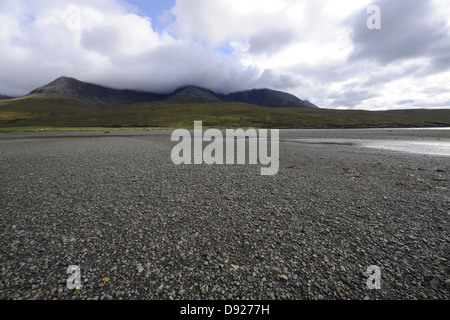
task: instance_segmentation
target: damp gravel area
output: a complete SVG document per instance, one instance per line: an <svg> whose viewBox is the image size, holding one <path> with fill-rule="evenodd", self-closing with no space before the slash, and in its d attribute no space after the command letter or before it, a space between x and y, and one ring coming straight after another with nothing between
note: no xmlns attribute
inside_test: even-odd
<svg viewBox="0 0 450 320"><path fill-rule="evenodd" d="M441 141L450 138L449 130L282 130L280 145L280 169L276 176L261 176L260 165L173 165L170 154L175 143L170 141L170 131L150 131L83 133L0 133L0 299L53 300L122 299L126 300L237 299L267 300L372 299L450 299L449 239L450 198L449 189L450 157L364 147L353 144L331 144L299 143L294 139L383 139L417 141ZM381 290L369 290L367 268L374 265L381 269ZM81 288L77 290L67 288L68 266L80 266Z"/></svg>

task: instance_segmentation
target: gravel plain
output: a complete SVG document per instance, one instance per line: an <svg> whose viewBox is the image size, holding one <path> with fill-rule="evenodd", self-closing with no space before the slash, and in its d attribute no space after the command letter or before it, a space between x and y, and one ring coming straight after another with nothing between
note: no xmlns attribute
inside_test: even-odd
<svg viewBox="0 0 450 320"><path fill-rule="evenodd" d="M407 153L358 147L353 145L300 143L287 138L353 138L450 140L450 130L283 130L281 134L279 174L272 176L260 176L260 165L173 165L170 155L173 145L169 131L92 132L72 133L0 133L0 299L15 300L55 299L62 300L110 299L139 300L221 299L258 300L287 299L294 300L433 299L446 300L450 298L449 235L450 204L449 181L450 157ZM367 267L375 265L381 269L381 290L370 290L367 286ZM77 290L67 288L67 268L72 265L80 266L82 287Z"/></svg>

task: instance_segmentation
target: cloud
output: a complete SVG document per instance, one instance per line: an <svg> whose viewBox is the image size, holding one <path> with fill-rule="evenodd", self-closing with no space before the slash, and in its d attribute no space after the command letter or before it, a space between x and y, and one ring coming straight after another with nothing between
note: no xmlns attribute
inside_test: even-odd
<svg viewBox="0 0 450 320"><path fill-rule="evenodd" d="M249 45L249 53L254 54L272 54L278 51L294 41L296 37L295 38L295 33L291 30L284 30L271 29L267 30L264 30L256 34L251 36L248 41Z"/></svg>
<svg viewBox="0 0 450 320"><path fill-rule="evenodd" d="M80 39L80 43L85 49L97 52L102 55L107 56L116 55L137 55L157 47L163 41L157 33L153 31L150 20L131 14L121 15L114 17L112 22L103 23L95 25L88 29L82 31Z"/></svg>
<svg viewBox="0 0 450 320"><path fill-rule="evenodd" d="M336 92L331 93L328 98L331 101L331 105L336 108L341 107L352 109L359 105L362 102L373 98L378 95L368 90L360 90L357 88L353 89L348 89L343 92L342 91Z"/></svg>
<svg viewBox="0 0 450 320"><path fill-rule="evenodd" d="M290 89L299 87L303 82L301 79L290 74L282 74L274 72L273 70L267 69L261 74L257 81L260 87L270 87L276 89Z"/></svg>
<svg viewBox="0 0 450 320"><path fill-rule="evenodd" d="M381 85L387 84L398 79L404 78L408 76L415 76L419 75L426 66L422 63L412 62L414 63L401 63L388 69L382 69L378 71L372 72L366 81L361 84L364 87L368 88L372 88L376 86Z"/></svg>
<svg viewBox="0 0 450 320"><path fill-rule="evenodd" d="M221 46L231 41L247 41L249 38L261 36L261 32L273 30L287 30L295 28L304 14L303 10L297 10L298 7L302 8L304 1L300 1L284 0L277 1L269 0L248 0L244 1L236 0L178 0L176 4L171 10L172 14L176 17L176 21L172 27L173 32L180 38L194 40L212 46ZM292 13L302 14L295 16Z"/></svg>
<svg viewBox="0 0 450 320"><path fill-rule="evenodd" d="M450 68L450 47L448 48L449 52L444 54L433 57L426 68L423 69L422 75L431 75L439 73L448 72Z"/></svg>
<svg viewBox="0 0 450 320"><path fill-rule="evenodd" d="M154 29L151 18L135 14L137 8L115 0L87 1L73 2L69 0L54 1L48 0L27 2L18 0L2 3L5 14L0 14L0 43L2 47L0 66L4 72L0 75L0 89L2 93L21 95L62 75L72 76L83 80L113 87L163 92L168 92L179 86L190 84L207 87L222 92L227 92L265 86L281 89L294 86L295 81L293 76L256 66L246 65L231 55L221 53L215 45L239 35L240 27L225 35L217 31L225 28L216 24L212 35L204 32L203 37L188 32L204 25L199 22L190 25L190 20L195 21L196 12L193 8L219 13L220 5L207 2L194 4L179 0L172 11L178 14L176 21L165 30L158 32ZM259 21L259 27L253 26L252 32L248 33L252 52L272 52L293 38L291 31L275 30L259 30L265 19L272 15L266 10L262 14L248 13ZM183 22L183 30L175 36L172 32ZM231 10L227 16L230 23L236 11ZM180 7L185 8L189 4L190 12L179 11ZM206 39L211 41L195 41L191 36Z"/></svg>
<svg viewBox="0 0 450 320"><path fill-rule="evenodd" d="M447 102L438 102L439 98L426 92L426 84L437 80L435 74L441 74L443 79L449 79L450 57L450 34L449 19L439 12L439 8L444 8L443 4L438 1L424 0L399 0L395 1L379 0L372 3L381 7L381 30L368 30L366 23L369 16L366 10L362 10L344 21L351 29L350 37L354 49L347 55L345 63L347 72L341 74L329 73L330 78L336 81L334 86L340 89L331 94L331 106L338 107L346 106L351 107L373 108L377 106L402 107L406 104L410 107L442 107ZM350 78L357 83L354 88L349 88L346 84ZM415 99L405 99L405 94L413 95ZM328 71L333 70L331 65L321 71ZM340 97L335 96L336 92L340 92ZM445 93L440 93L441 98Z"/></svg>
<svg viewBox="0 0 450 320"><path fill-rule="evenodd" d="M382 26L381 30L368 30L366 23L368 17L366 13L362 12L353 18L352 27L353 31L352 38L355 47L354 51L349 57L350 61L355 60L368 59L373 60L381 64L389 64L400 60L427 57L435 58L436 52L449 56L450 54L450 36L449 29L445 21L437 18L433 9L432 1L428 0L398 0L394 1L386 0L378 0L373 3L381 8L381 20Z"/></svg>

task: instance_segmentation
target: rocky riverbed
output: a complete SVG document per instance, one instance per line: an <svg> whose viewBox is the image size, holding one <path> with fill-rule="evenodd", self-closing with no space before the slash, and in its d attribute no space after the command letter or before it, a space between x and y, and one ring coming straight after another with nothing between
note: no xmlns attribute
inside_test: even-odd
<svg viewBox="0 0 450 320"><path fill-rule="evenodd" d="M273 176L260 176L260 165L173 165L170 156L174 144L168 131L150 131L83 133L5 133L0 135L0 299L164 299L269 299L450 299L450 233L449 157L365 148L349 144L321 143L302 143L291 138L369 138L450 140L450 132L445 130L285 130L281 132L279 173ZM367 268L374 265L381 269L381 290L370 290L367 285ZM80 266L82 287L77 290L67 288L67 267Z"/></svg>

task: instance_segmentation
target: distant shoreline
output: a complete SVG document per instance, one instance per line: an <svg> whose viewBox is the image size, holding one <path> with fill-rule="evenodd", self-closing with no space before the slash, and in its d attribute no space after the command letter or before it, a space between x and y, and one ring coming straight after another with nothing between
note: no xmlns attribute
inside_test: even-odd
<svg viewBox="0 0 450 320"><path fill-rule="evenodd" d="M173 127L63 127L29 126L23 127L0 127L0 133L29 132L37 133L42 132L90 132L112 131L116 132L131 131L155 131L174 130L179 128ZM412 126L410 127L341 127L331 128L327 127L319 128L277 128L281 130L450 130L450 126L440 126L422 127ZM217 127L221 130L226 128Z"/></svg>

